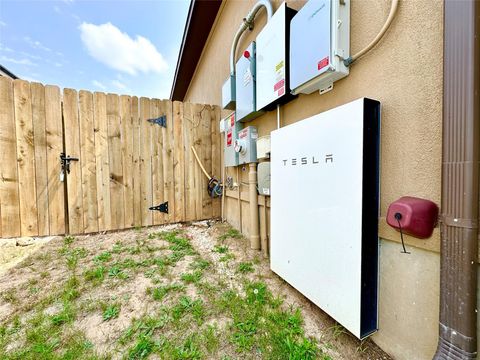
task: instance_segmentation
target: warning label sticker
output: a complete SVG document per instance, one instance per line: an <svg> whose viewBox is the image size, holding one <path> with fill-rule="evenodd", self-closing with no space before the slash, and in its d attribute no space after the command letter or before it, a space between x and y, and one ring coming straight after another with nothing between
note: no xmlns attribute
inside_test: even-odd
<svg viewBox="0 0 480 360"><path fill-rule="evenodd" d="M232 130L229 130L227 133L227 147L231 146L232 145L233 137Z"/></svg>
<svg viewBox="0 0 480 360"><path fill-rule="evenodd" d="M231 127L233 127L235 123L235 116L233 113L230 118L230 123Z"/></svg>
<svg viewBox="0 0 480 360"><path fill-rule="evenodd" d="M317 66L317 70L320 70L329 65L329 58L328 56L318 62Z"/></svg>
<svg viewBox="0 0 480 360"><path fill-rule="evenodd" d="M248 129L246 129L242 130L239 134L239 138L243 138L247 136L248 132Z"/></svg>
<svg viewBox="0 0 480 360"><path fill-rule="evenodd" d="M283 79L279 81L274 85L274 91L276 91L283 87L284 87L285 83L285 80Z"/></svg>
<svg viewBox="0 0 480 360"><path fill-rule="evenodd" d="M243 86L245 87L250 83L252 79L252 75L249 67L248 66L244 74L243 79Z"/></svg>

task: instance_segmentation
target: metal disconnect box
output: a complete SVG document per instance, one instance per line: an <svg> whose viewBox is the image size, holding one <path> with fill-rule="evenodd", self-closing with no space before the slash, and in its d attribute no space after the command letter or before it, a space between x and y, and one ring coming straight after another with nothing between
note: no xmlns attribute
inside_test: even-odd
<svg viewBox="0 0 480 360"><path fill-rule="evenodd" d="M255 59L256 49L255 42L252 42L240 58L236 64L236 90L235 94L236 100L236 120L242 122L248 122L263 114L261 111L257 111L256 102L256 64Z"/></svg>
<svg viewBox="0 0 480 360"><path fill-rule="evenodd" d="M226 167L238 166L239 162L239 154L235 151L234 146L241 126L242 125L235 120L235 113L232 113L230 116L224 119L225 136L224 137L224 162Z"/></svg>
<svg viewBox="0 0 480 360"><path fill-rule="evenodd" d="M235 150L239 155L239 164L245 164L250 163L257 162L257 158L256 143L258 137L257 130L254 126L249 126L238 132L238 138L235 142Z"/></svg>
<svg viewBox="0 0 480 360"><path fill-rule="evenodd" d="M271 110L278 103L284 103L288 101L293 97L290 92L289 71L289 42L290 22L296 11L287 7L285 2L275 11L275 13L258 35L256 39L256 83L257 109Z"/></svg>
<svg viewBox="0 0 480 360"><path fill-rule="evenodd" d="M342 61L349 56L350 10L350 0L310 0L298 12L293 18L290 26L290 85L294 94L304 93L309 94L318 89L322 93L332 89L333 83L349 74L349 70Z"/></svg>
<svg viewBox="0 0 480 360"><path fill-rule="evenodd" d="M274 131L271 136L271 269L335 319L357 337L361 339L377 331L378 276L379 161L380 113L380 102L368 99L361 99Z"/></svg>

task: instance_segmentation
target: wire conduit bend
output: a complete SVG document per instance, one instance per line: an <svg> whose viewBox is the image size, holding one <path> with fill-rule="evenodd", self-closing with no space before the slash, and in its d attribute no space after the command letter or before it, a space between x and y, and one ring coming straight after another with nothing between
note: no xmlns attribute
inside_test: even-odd
<svg viewBox="0 0 480 360"><path fill-rule="evenodd" d="M241 25L235 34L231 49L230 56L230 74L234 76L236 72L235 67L235 61L237 46L240 38L244 31L248 29L253 27L253 22L256 15L261 8L265 7L267 14L267 21L269 21L273 14L273 10L271 2L268 0L259 0L253 7L244 19L243 23Z"/></svg>
<svg viewBox="0 0 480 360"><path fill-rule="evenodd" d="M344 60L344 65L348 67L349 66L358 59L363 56L373 48L383 37L390 26L396 14L399 4L399 0L392 0L391 5L390 11L386 21L380 31L374 39L363 49L355 54Z"/></svg>

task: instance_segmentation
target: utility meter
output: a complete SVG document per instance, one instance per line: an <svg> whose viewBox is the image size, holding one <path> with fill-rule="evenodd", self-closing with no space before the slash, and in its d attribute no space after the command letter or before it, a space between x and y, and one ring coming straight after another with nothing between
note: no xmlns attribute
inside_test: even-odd
<svg viewBox="0 0 480 360"><path fill-rule="evenodd" d="M257 158L256 143L258 137L257 130L254 126L249 126L241 130L238 134L238 138L236 139L234 148L239 157L239 165L244 164L250 163L257 162Z"/></svg>

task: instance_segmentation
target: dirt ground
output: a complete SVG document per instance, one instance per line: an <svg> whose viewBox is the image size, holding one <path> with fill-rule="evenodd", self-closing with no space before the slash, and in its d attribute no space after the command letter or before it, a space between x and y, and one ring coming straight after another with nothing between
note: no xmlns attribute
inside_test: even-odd
<svg viewBox="0 0 480 360"><path fill-rule="evenodd" d="M49 239L33 246L17 247L23 254L17 258L12 252L0 259L0 359L122 359L202 359L278 359L391 359L369 339L361 342L270 270L268 261L257 251L251 250L247 240L228 225L220 222L208 221L184 225L178 224L101 234ZM287 350L276 349L275 341Z"/></svg>

